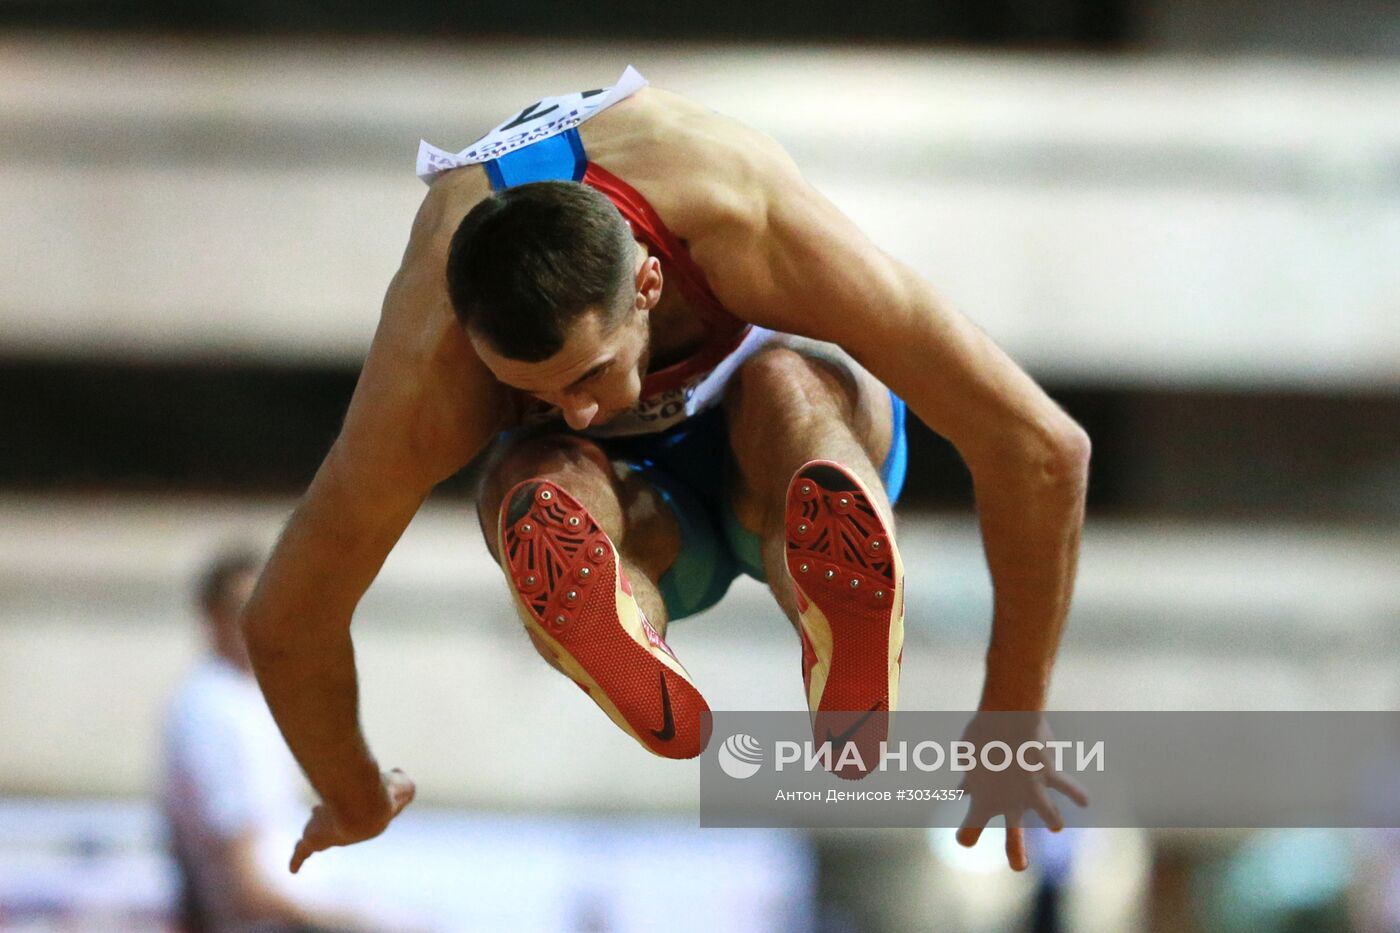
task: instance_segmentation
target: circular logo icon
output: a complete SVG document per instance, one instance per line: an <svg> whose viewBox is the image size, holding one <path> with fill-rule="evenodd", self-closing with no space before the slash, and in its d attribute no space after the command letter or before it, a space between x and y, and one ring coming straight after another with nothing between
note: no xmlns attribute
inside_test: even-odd
<svg viewBox="0 0 1400 933"><path fill-rule="evenodd" d="M717 755L721 768L730 778L743 779L751 777L760 769L763 759L760 743L753 737L747 734L739 733L730 736L719 748Z"/></svg>

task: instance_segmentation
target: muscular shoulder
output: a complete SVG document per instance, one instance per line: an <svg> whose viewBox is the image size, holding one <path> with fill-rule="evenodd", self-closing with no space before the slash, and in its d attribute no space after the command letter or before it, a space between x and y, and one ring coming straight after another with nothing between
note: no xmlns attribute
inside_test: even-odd
<svg viewBox="0 0 1400 933"><path fill-rule="evenodd" d="M481 166L468 166L441 174L429 187L414 221L409 249L424 248L437 244L444 248L461 220L472 207L491 193L490 184Z"/></svg>
<svg viewBox="0 0 1400 933"><path fill-rule="evenodd" d="M645 195L675 234L693 245L711 236L730 236L762 220L774 178L797 171L791 159L779 144L763 132L678 94L650 86L599 119L598 142L586 139L591 159L616 172Z"/></svg>
<svg viewBox="0 0 1400 933"><path fill-rule="evenodd" d="M501 389L474 352L454 317L446 289L445 264L451 237L462 217L489 189L480 170L459 170L443 176L429 190L417 214L401 265L386 293L379 322L346 420L341 447L356 460L372 458L383 468L440 480L465 464L498 429Z"/></svg>

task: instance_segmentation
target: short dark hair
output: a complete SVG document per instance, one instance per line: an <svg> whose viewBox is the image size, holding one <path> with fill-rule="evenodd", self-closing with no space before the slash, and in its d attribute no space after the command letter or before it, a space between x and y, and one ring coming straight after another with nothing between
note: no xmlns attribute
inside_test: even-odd
<svg viewBox="0 0 1400 933"><path fill-rule="evenodd" d="M227 597L229 589L238 578L248 574L257 574L262 562L262 557L256 549L246 545L235 545L224 548L205 564L199 575L195 593L199 608L207 614L216 610Z"/></svg>
<svg viewBox="0 0 1400 933"><path fill-rule="evenodd" d="M610 317L603 322L610 326L621 311L622 297L633 278L634 241L628 225L614 205L602 193L577 182L549 181L526 184L496 192L472 208L453 235L447 261L448 292L460 324L485 338L500 355L526 362L540 362L561 350L570 327L586 311L599 308Z"/></svg>

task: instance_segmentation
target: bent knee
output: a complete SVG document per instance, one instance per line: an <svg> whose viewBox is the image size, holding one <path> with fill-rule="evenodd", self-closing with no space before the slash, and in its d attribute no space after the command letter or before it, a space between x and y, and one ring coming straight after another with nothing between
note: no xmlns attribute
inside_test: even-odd
<svg viewBox="0 0 1400 933"><path fill-rule="evenodd" d="M790 347L783 345L770 345L761 349L742 363L737 372L736 379L755 388L766 388L786 385L812 378L812 360Z"/></svg>
<svg viewBox="0 0 1400 933"><path fill-rule="evenodd" d="M889 390L839 348L813 341L811 351L783 344L765 347L740 367L725 399L730 441L742 474L750 484L763 484L769 473L785 474L795 461L850 451L841 439L847 435L863 450L873 465L882 463L892 442L892 403Z"/></svg>
<svg viewBox="0 0 1400 933"><path fill-rule="evenodd" d="M505 441L506 446L492 457L483 472L477 494L477 512L484 535L494 554L497 517L506 494L519 483L536 477L549 479L585 501L597 498L592 493L611 485L611 466L608 456L598 444L586 438L562 433L552 433Z"/></svg>
<svg viewBox="0 0 1400 933"><path fill-rule="evenodd" d="M761 437L774 417L802 420L815 415L849 421L859 398L859 387L852 374L833 362L804 354L793 348L779 345L763 348L741 366L730 384L724 400L729 416L732 440L738 440L734 435L750 435L756 430Z"/></svg>

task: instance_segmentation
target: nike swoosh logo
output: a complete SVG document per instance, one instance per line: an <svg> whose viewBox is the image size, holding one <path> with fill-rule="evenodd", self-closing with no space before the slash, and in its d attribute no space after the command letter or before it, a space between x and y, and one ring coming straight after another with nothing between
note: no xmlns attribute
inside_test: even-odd
<svg viewBox="0 0 1400 933"><path fill-rule="evenodd" d="M870 710L863 714L855 724L838 735L833 735L829 728L826 741L831 744L832 749L844 748L872 715L879 710L882 704L878 701Z"/></svg>
<svg viewBox="0 0 1400 933"><path fill-rule="evenodd" d="M675 736L675 726L669 692L664 669L660 673L660 687L663 709L663 724L660 730L649 730L657 739L664 742L669 741Z"/></svg>

